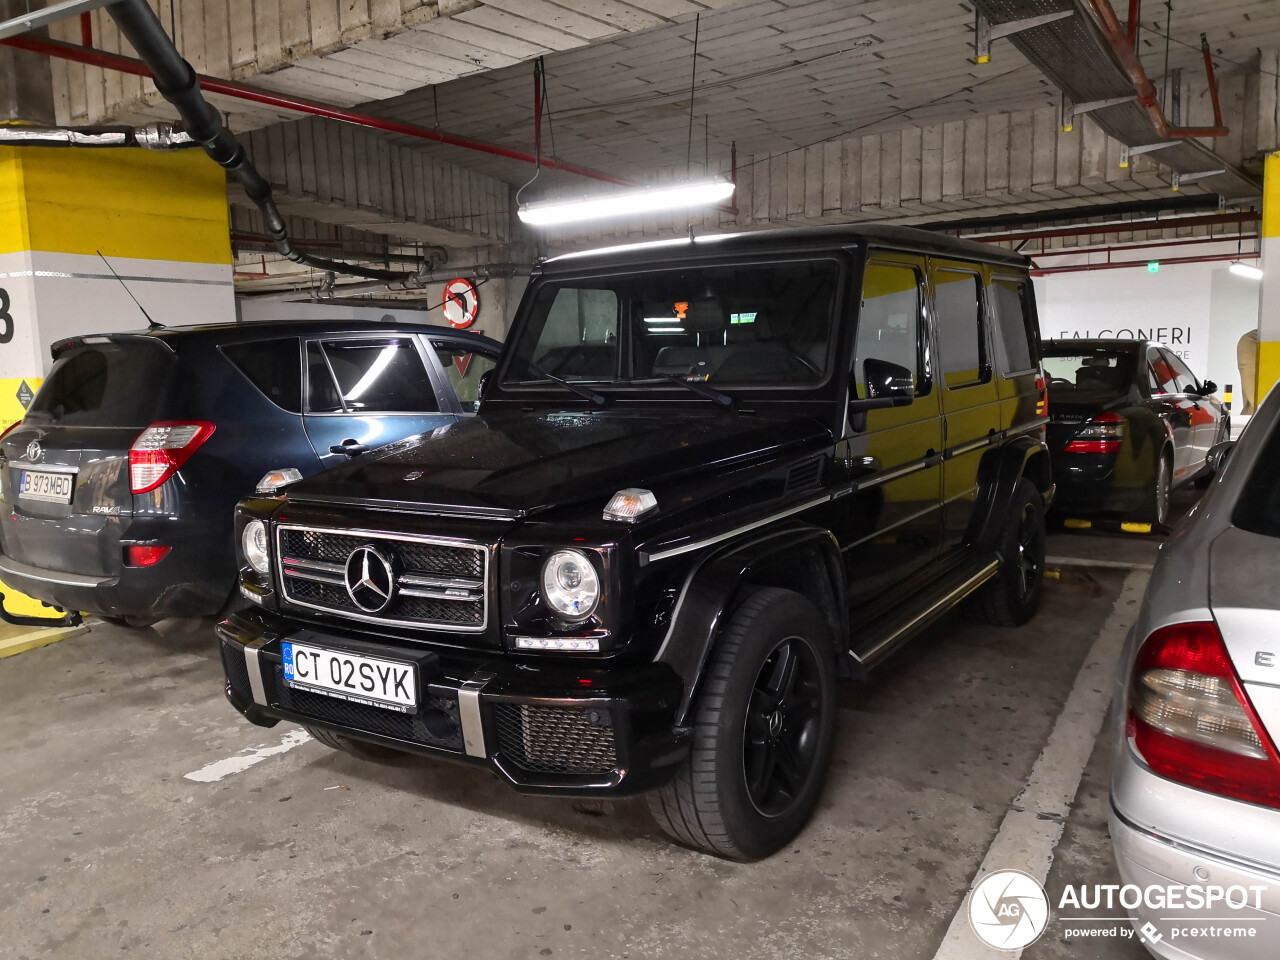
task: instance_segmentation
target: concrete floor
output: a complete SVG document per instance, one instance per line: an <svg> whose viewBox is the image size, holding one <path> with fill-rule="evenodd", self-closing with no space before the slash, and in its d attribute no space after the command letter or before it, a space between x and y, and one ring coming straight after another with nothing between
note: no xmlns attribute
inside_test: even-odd
<svg viewBox="0 0 1280 960"><path fill-rule="evenodd" d="M760 865L732 865L671 845L652 824L643 801L579 802L519 797L483 772L418 759L390 767L364 764L310 740L210 783L183 776L221 760L297 739L290 724L265 731L243 722L221 695L221 672L209 624L166 624L149 631L95 625L89 633L0 661L0 847L0 953L15 957L365 957L594 958L933 957L988 847L1044 745L1094 638L1116 604L1125 571L1063 567L1058 580L1048 580L1040 616L1021 630L975 627L953 617L931 629L864 684L844 685L834 765L817 816L792 847ZM1106 731L1087 769L1049 880L1050 895L1064 883L1114 878L1106 827ZM1053 534L1048 553L1152 563L1159 537ZM1072 946L1051 927L1025 954L1032 960L1083 955L1133 960L1147 956L1133 941Z"/></svg>

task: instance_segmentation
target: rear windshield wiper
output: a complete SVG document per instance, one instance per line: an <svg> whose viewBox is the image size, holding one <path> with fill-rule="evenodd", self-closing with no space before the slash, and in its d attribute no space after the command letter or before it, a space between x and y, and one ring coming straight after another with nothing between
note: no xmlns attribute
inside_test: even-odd
<svg viewBox="0 0 1280 960"><path fill-rule="evenodd" d="M607 401L605 396L583 385L568 381L551 374L539 365L531 361L527 365L528 369L542 379L530 381L519 381L526 384L542 382L549 382L560 386L598 406L604 406Z"/></svg>
<svg viewBox="0 0 1280 960"><path fill-rule="evenodd" d="M729 409L734 409L734 401L732 397L712 387L702 380L693 380L667 373L656 373L652 377L629 381L631 383L638 383L647 380L663 380L673 383Z"/></svg>

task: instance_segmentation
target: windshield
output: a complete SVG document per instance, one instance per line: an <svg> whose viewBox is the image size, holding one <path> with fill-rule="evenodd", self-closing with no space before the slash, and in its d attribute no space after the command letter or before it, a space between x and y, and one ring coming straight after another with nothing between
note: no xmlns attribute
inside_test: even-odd
<svg viewBox="0 0 1280 960"><path fill-rule="evenodd" d="M1128 391L1133 380L1134 358L1131 352L1098 352L1067 354L1045 354L1042 359L1045 370L1050 379L1049 388L1055 392L1094 392L1123 393Z"/></svg>
<svg viewBox="0 0 1280 960"><path fill-rule="evenodd" d="M531 384L556 380L601 384L644 381L668 384L671 377L726 386L790 387L820 384L827 376L839 266L834 259L774 261L693 267L542 284L517 339L503 384Z"/></svg>

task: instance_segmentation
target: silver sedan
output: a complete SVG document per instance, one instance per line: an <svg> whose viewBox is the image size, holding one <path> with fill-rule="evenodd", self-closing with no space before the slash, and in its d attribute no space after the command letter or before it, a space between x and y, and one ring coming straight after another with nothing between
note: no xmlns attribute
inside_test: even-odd
<svg viewBox="0 0 1280 960"><path fill-rule="evenodd" d="M1116 747L1112 774L1110 827L1118 866L1129 895L1123 901L1146 949L1160 958L1220 960L1273 960L1280 955L1280 732L1280 390L1273 390L1236 445L1214 447L1213 458L1223 467L1208 493L1162 548L1139 618L1125 648L1118 681Z"/></svg>

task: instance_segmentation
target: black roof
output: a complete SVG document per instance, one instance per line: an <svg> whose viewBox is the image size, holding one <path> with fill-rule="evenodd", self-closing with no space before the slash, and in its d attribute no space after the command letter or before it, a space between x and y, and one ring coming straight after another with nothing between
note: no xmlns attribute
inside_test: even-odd
<svg viewBox="0 0 1280 960"><path fill-rule="evenodd" d="M1029 258L1000 247L914 228L873 224L851 224L819 227L790 228L695 236L693 240L686 238L628 244L562 255L546 261L539 268L546 274L581 270L585 267L601 265L615 266L666 261L686 262L695 249L698 255L715 256L738 253L795 252L801 250L827 250L848 246L874 245L878 247L943 256L957 257L1026 269L1031 265Z"/></svg>
<svg viewBox="0 0 1280 960"><path fill-rule="evenodd" d="M220 343L257 340L276 337L347 334L375 334L398 333L426 334L460 340L473 337L499 351L502 343L484 335L441 325L395 321L388 323L348 320L291 320L170 326L153 329L86 334L53 343L51 350L55 357L75 342L94 337L148 337L172 345L190 339L212 339Z"/></svg>

